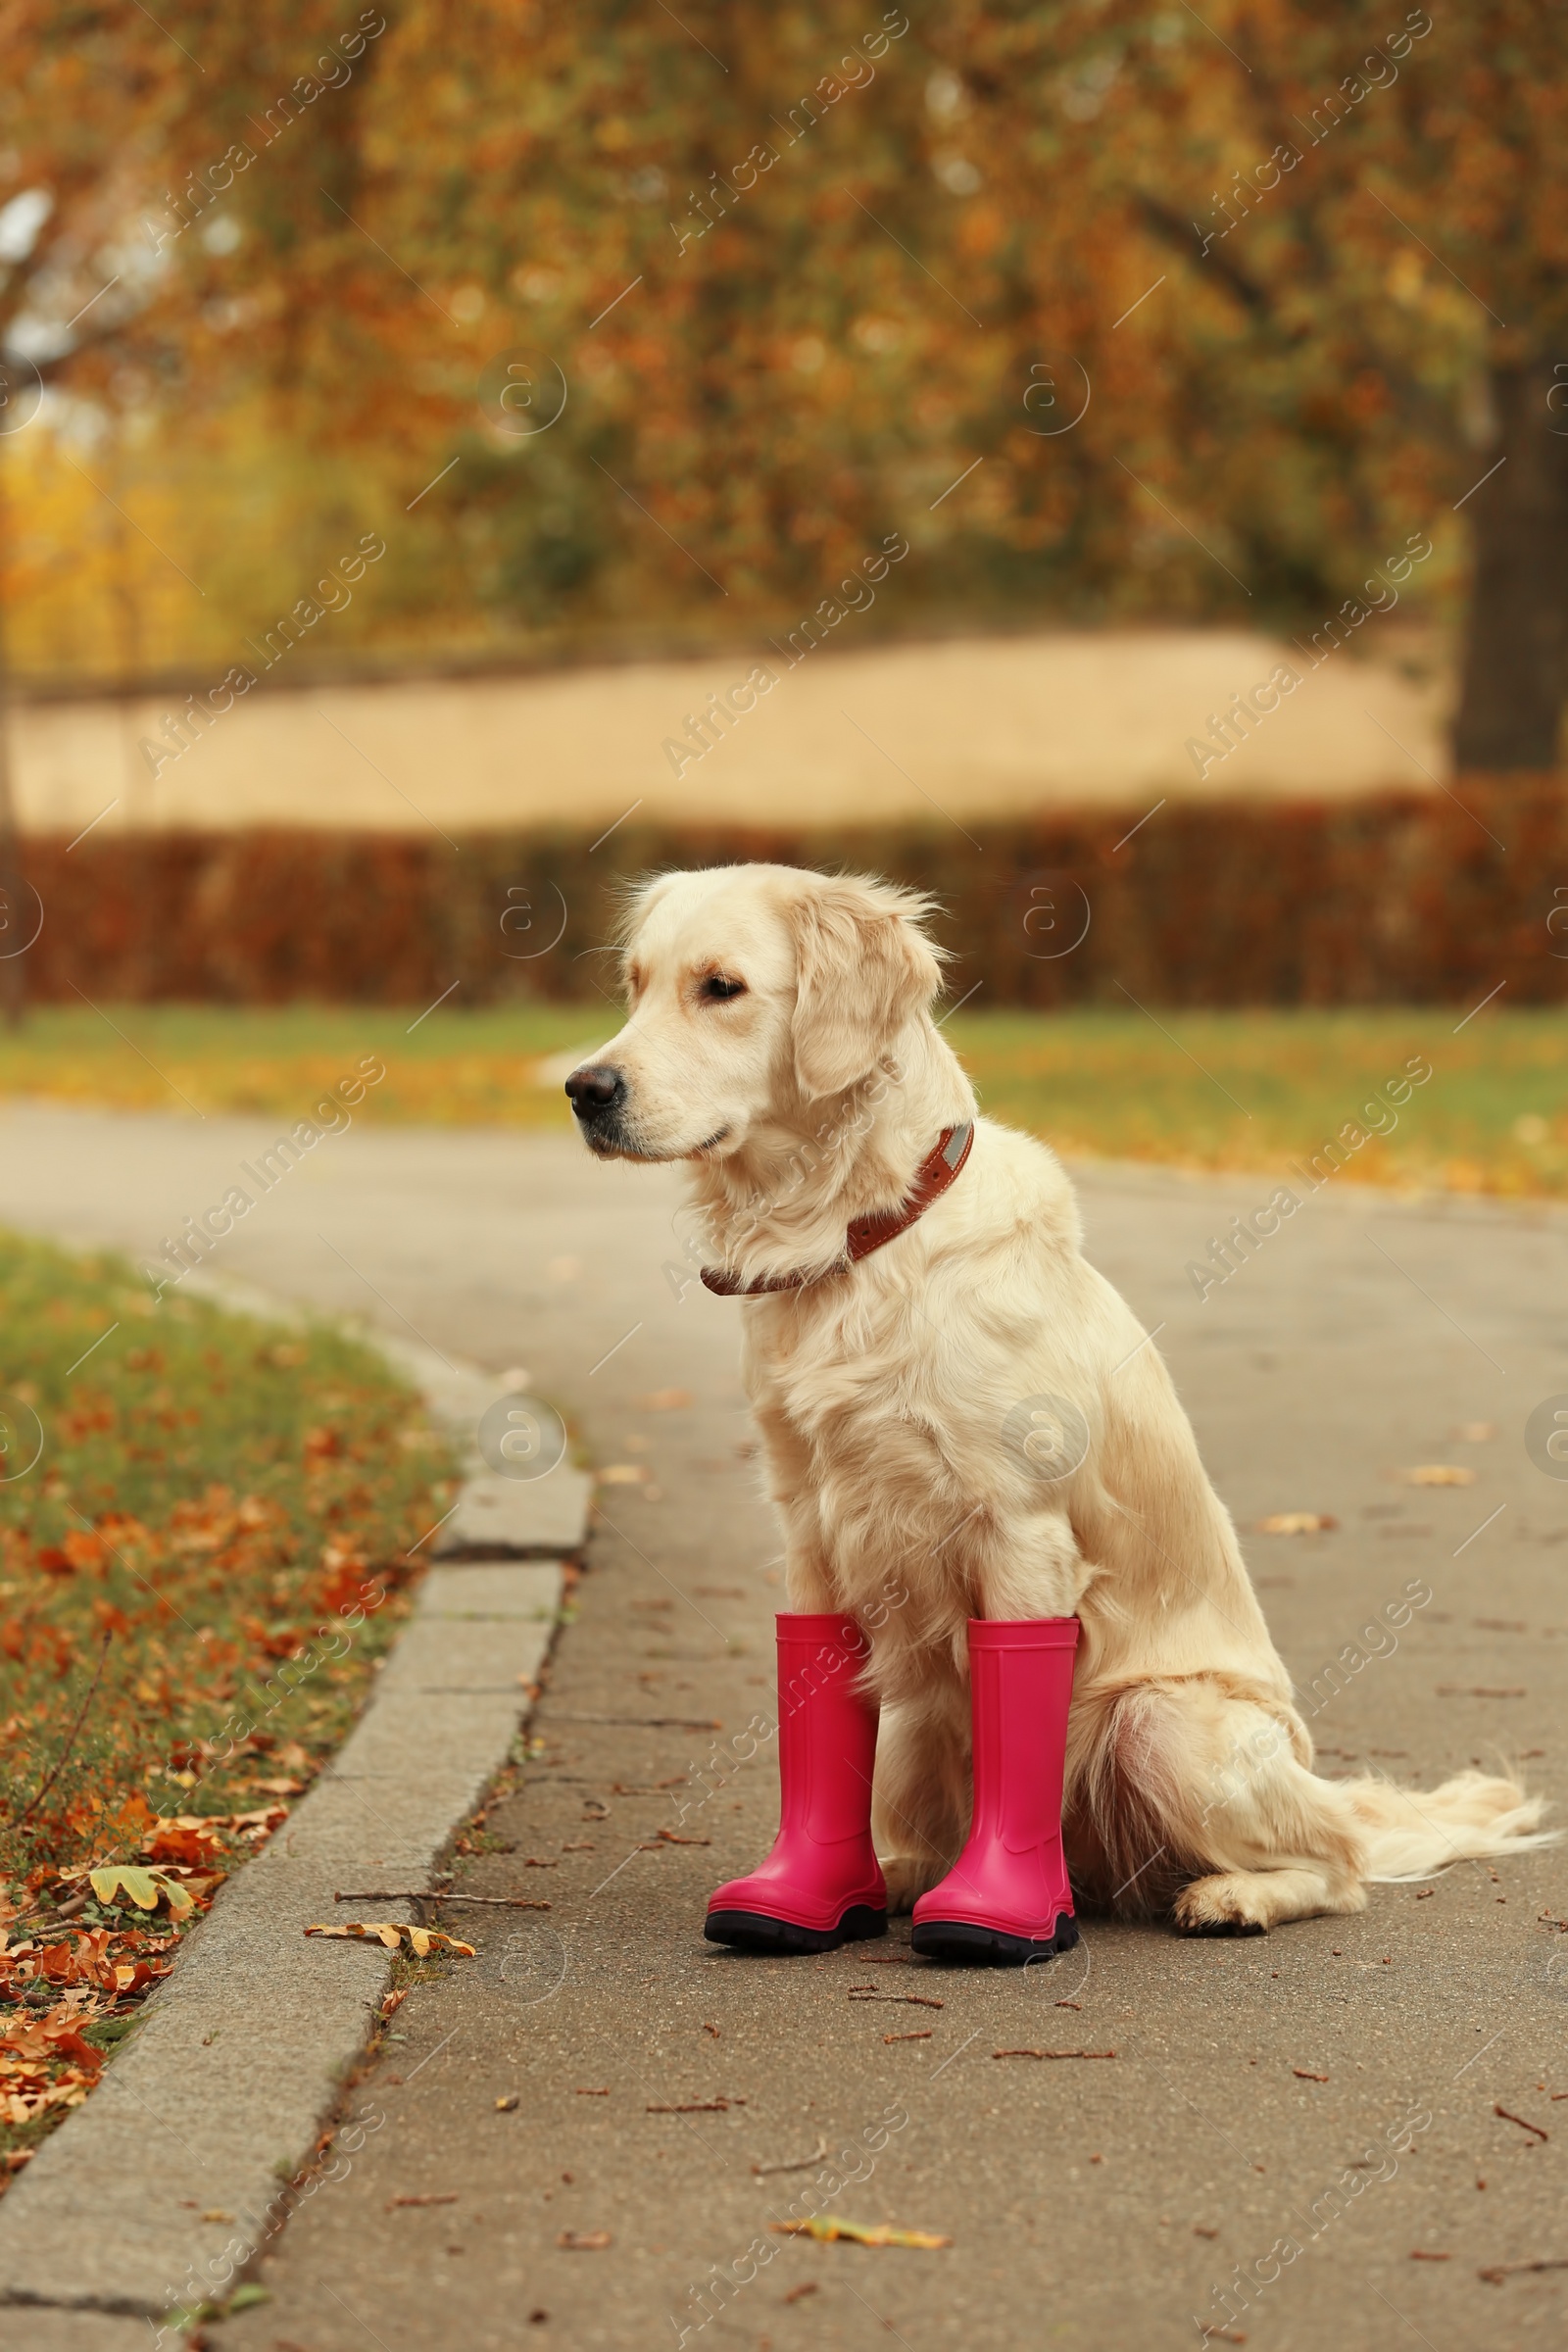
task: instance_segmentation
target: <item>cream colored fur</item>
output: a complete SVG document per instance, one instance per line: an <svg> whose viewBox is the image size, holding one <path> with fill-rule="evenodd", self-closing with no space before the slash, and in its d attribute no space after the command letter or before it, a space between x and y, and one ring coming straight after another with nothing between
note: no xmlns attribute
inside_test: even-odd
<svg viewBox="0 0 1568 2352"><path fill-rule="evenodd" d="M1312 1774L1312 1744L1255 1597L1230 1517L1210 1484L1163 1361L1121 1298L1083 1256L1075 1196L1045 1145L980 1118L967 1167L917 1224L859 1264L799 1291L737 1301L743 1362L786 1544L788 1606L856 1611L874 1629L869 1678L883 1704L873 1823L895 1903L906 1908L950 1866L963 1840L969 1800L966 1619L1078 1615L1082 1624L1069 1733L1065 1812L1069 1864L1079 1900L1129 1915L1170 1915L1185 1932L1235 1933L1366 1905L1366 1882L1534 1844L1540 1805L1511 1781L1466 1773L1424 1794L1372 1778L1331 1782ZM941 969L921 927L926 904L885 884L758 865L663 876L636 894L625 924L629 1021L595 1059L620 1069L628 1090L618 1156L687 1160L712 1258L745 1278L835 1263L852 1217L898 1203L943 1128L976 1116L971 1085L929 1015ZM1043 1396L1062 1401L1088 1425L1088 1453L1070 1474L1048 1484L1004 1430L1016 1405Z"/></svg>

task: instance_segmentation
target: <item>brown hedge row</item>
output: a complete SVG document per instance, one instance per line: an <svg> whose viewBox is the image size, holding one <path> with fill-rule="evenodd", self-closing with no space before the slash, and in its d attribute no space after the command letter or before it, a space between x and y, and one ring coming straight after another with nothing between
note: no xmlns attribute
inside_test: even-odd
<svg viewBox="0 0 1568 2352"><path fill-rule="evenodd" d="M442 840L299 830L34 841L23 845L24 873L43 904L43 929L26 956L27 990L35 1002L196 1000L271 1004L296 999L424 1004L458 980L454 1004L590 997L617 883L646 870L755 858L879 872L931 888L946 908L939 933L957 956L953 993L978 988L977 1004L1334 1004L1468 1001L1506 980L1509 1004L1559 1002L1568 992L1568 791L1544 777L1525 783L1463 779L1452 797L1397 797L1259 808L1240 804L1162 808L1128 839L1126 814L1054 815L1022 822L788 833L736 826L622 826L596 845L587 831L473 836L455 851Z"/></svg>

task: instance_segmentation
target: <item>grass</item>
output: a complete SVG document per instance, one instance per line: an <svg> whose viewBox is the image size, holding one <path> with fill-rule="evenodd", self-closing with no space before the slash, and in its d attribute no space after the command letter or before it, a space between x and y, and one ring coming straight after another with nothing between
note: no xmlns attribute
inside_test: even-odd
<svg viewBox="0 0 1568 2352"><path fill-rule="evenodd" d="M1524 1196L1568 1197L1568 1027L1557 1010L1506 1012L1494 1003L1463 1026L1461 1009L1182 1012L955 1013L946 1032L975 1076L988 1112L1044 1136L1068 1154L1106 1155L1196 1167L1277 1171L1339 1133L1410 1055L1424 1056L1434 1071L1380 1134L1352 1153L1356 1181ZM531 1005L477 1011L299 1005L274 1009L165 1006L41 1008L21 1032L0 1036L0 1093L142 1108L258 1112L292 1125L368 1056L386 1067L352 1111L359 1120L565 1128L569 1121L557 1077L538 1068L543 1058L602 1043L619 1023L616 1006L597 1000L586 1005Z"/></svg>
<svg viewBox="0 0 1568 2352"><path fill-rule="evenodd" d="M597 1001L595 1007L537 1005L465 1013L413 1007L298 1005L273 1008L183 1006L41 1007L18 1031L0 1032L0 1096L29 1096L128 1108L266 1113L291 1123L309 1116L313 1102L355 1072L367 1055L385 1063L386 1076L368 1087L354 1117L441 1124L562 1125L566 1111L559 1086L541 1086L534 1074L541 1057L606 1041L620 1024L619 1007Z"/></svg>
<svg viewBox="0 0 1568 2352"><path fill-rule="evenodd" d="M1361 1183L1568 1199L1568 1026L1558 1011L1503 1013L1493 1005L1455 1032L1464 1009L1185 1013L1078 1013L1062 1018L1014 1013L956 1017L948 1028L991 1115L1042 1135L1065 1154L1102 1155L1205 1168L1281 1172L1353 1126L1368 1139L1350 1151L1346 1177ZM1387 1089L1413 1058L1432 1074L1392 1104Z"/></svg>
<svg viewBox="0 0 1568 2352"><path fill-rule="evenodd" d="M408 1605L412 1544L441 1515L451 1461L416 1399L374 1353L328 1327L280 1331L182 1296L158 1303L126 1265L0 1235L0 2162L14 2165L87 2088L185 1929L343 1739ZM102 1876L115 1865L142 1874L128 1883Z"/></svg>

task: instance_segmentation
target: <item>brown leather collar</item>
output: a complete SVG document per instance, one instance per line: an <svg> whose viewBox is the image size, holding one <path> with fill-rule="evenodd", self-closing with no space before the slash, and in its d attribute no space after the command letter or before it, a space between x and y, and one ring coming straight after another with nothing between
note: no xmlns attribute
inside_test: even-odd
<svg viewBox="0 0 1568 2352"><path fill-rule="evenodd" d="M763 1278L748 1283L717 1268L702 1268L701 1281L711 1292L723 1297L747 1297L800 1289L841 1272L907 1230L955 1180L964 1165L973 1142L972 1122L944 1130L936 1146L917 1170L905 1201L896 1209L876 1211L854 1220L847 1229L844 1257L829 1267Z"/></svg>

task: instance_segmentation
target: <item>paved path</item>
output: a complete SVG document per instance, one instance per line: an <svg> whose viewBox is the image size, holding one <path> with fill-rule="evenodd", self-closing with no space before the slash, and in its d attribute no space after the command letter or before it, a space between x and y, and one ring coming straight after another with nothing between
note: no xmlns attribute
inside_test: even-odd
<svg viewBox="0 0 1568 2352"><path fill-rule="evenodd" d="M653 1484L616 1484L538 1719L547 1744L519 1795L495 1811L467 1885L550 1899L533 1930L481 1929L482 1958L405 2003L399 2041L354 2094L385 2121L296 2217L263 2275L274 2299L213 2333L222 2352L413 2352L523 2345L823 2347L1173 2347L1199 2340L1194 2315L1267 2352L1535 2347L1561 2336L1568 2272L1477 2273L1568 2255L1563 2166L1568 2157L1568 1946L1537 1915L1568 1916L1568 1856L1456 1869L1430 1893L1385 1886L1359 1920L1309 1922L1251 1942L1180 1942L1160 1931L1090 1925L1080 1953L1027 1976L941 1973L908 1959L906 1922L883 1945L786 1963L714 1952L699 1935L706 1889L764 1850L776 1802L771 1755L694 1778L771 1696L777 1541L754 1492L730 1304L674 1285L677 1186L660 1173L592 1167L566 1139L359 1129L322 1147L225 1244L230 1272L335 1310L355 1308L500 1370L520 1362L580 1420L600 1463L647 1463ZM1568 1653L1568 1492L1531 1465L1521 1434L1531 1408L1568 1386L1563 1222L1328 1191L1201 1305L1182 1266L1272 1187L1100 1169L1082 1177L1092 1254L1160 1336L1219 1487L1243 1526L1286 1507L1333 1512L1335 1535L1246 1539L1272 1624L1302 1691L1415 1579L1434 1595L1313 1717L1329 1771L1370 1758L1422 1780L1504 1746L1559 1800L1564 1790L1561 1686ZM0 1115L0 1221L143 1249L220 1194L264 1128L15 1106ZM951 2234L943 2252L870 2251L769 2234L816 2177L797 2165L822 2143L840 2171L824 2210ZM1474 1466L1472 1488L1414 1490L1390 1472L1440 1460ZM1016 2048L1110 2050L1101 2061L994 2058ZM637 1399L679 1386L693 1404L656 1411ZM943 2004L852 2000L855 1986Z"/></svg>

